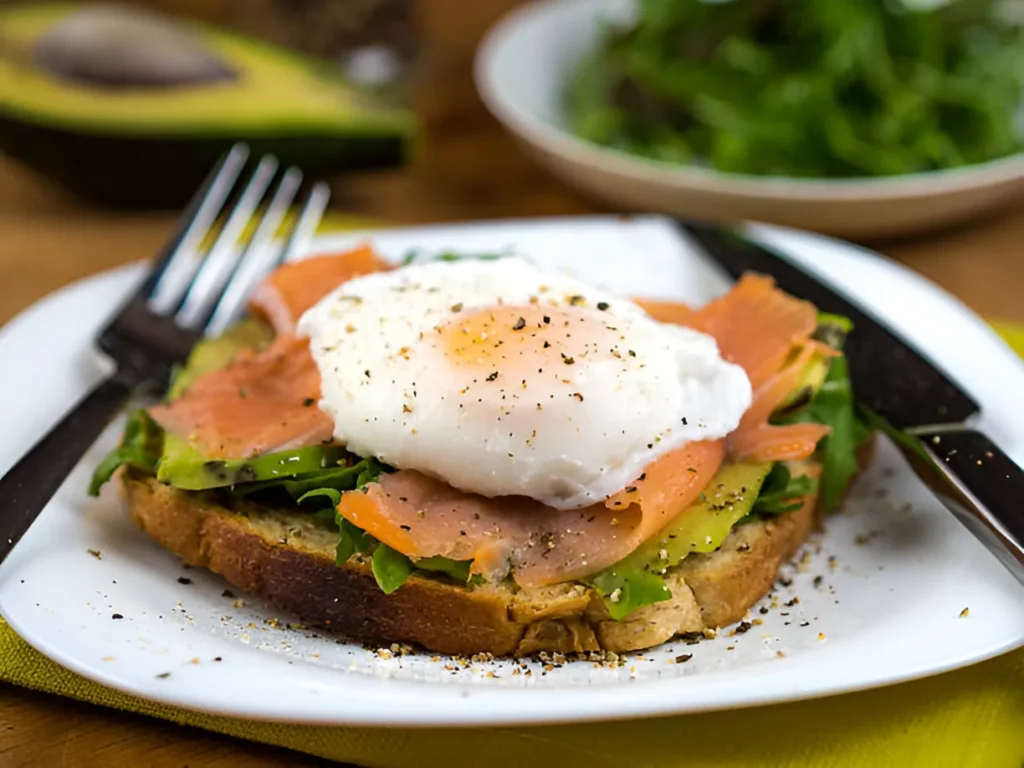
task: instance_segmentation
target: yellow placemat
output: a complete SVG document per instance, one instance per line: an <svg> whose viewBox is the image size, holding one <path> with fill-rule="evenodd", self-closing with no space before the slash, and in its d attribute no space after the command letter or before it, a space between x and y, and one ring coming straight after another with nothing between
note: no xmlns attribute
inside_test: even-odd
<svg viewBox="0 0 1024 768"><path fill-rule="evenodd" d="M0 679L5 682L337 760L384 768L450 768L454 766L484 764L494 767L554 765L564 768L704 768L750 768L765 766L784 768L930 768L953 766L968 768L1024 768L1024 649L975 666L920 681L833 698L736 711L622 722L521 728L425 730L279 725L208 715L160 705L114 691L64 669L34 650L0 619ZM1006 340L1024 356L1024 327L993 323ZM941 638L922 638L922 642L941 642ZM430 707L426 690L422 706Z"/></svg>
<svg viewBox="0 0 1024 768"><path fill-rule="evenodd" d="M0 622L0 679L11 683L255 741L281 746L336 760L384 768L443 768L484 764L495 767L555 765L561 768L704 768L758 768L765 766L792 768L942 768L1020 768L1024 763L1024 649L973 667L911 683L826 699L737 711L620 722L523 728L426 730L308 726L269 724L202 714L160 705L114 691L67 671L38 653ZM430 707L427 691L422 706Z"/></svg>

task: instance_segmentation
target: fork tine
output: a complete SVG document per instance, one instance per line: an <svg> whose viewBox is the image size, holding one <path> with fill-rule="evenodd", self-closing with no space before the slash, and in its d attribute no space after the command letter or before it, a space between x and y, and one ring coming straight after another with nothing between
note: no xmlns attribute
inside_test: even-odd
<svg viewBox="0 0 1024 768"><path fill-rule="evenodd" d="M293 202L302 180L302 173L298 168L290 167L284 174L256 231L244 250L230 279L206 326L206 334L213 335L222 334L241 313L246 299L254 287L277 263L282 248L274 239L281 224Z"/></svg>
<svg viewBox="0 0 1024 768"><path fill-rule="evenodd" d="M141 289L151 310L159 314L169 314L179 305L183 293L198 263L198 247L216 220L242 169L249 154L248 146L236 142L212 171L203 185L193 198L181 219L181 230L179 235L171 240L170 246L156 264Z"/></svg>
<svg viewBox="0 0 1024 768"><path fill-rule="evenodd" d="M242 251L239 247L239 238L245 228L252 220L277 170L278 162L276 158L268 155L261 158L242 194L193 278L175 318L179 325L186 328L197 328L201 326L235 267Z"/></svg>
<svg viewBox="0 0 1024 768"><path fill-rule="evenodd" d="M314 184L306 203L285 245L281 255L282 264L293 261L307 254L311 243L322 218L331 194L330 186L325 182L321 181Z"/></svg>

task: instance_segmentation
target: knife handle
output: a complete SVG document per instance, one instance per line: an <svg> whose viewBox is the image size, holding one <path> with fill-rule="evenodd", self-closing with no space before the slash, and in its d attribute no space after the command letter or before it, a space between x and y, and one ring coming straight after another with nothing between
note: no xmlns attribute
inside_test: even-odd
<svg viewBox="0 0 1024 768"><path fill-rule="evenodd" d="M922 461L921 454L902 447L918 475L966 527L993 552L1023 585L1024 582L1024 471L984 434L969 428L938 427L933 430L926 429L914 430L913 435L929 461Z"/></svg>

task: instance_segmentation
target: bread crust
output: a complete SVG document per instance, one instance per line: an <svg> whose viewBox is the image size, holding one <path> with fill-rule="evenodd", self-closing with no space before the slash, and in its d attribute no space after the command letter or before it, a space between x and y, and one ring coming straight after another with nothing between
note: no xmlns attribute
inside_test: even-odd
<svg viewBox="0 0 1024 768"><path fill-rule="evenodd" d="M309 516L242 502L226 502L215 494L180 491L139 472L125 471L118 476L130 516L154 541L192 566L202 566L224 577L231 584L313 624L322 625L367 644L411 643L445 654L519 656L540 652L633 651L664 643L678 634L720 627L738 621L770 589L780 565L797 551L816 524L812 505L775 519L747 524L733 531L716 553L693 555L665 576L674 598L636 611L623 621L611 621L603 600L592 590L578 583L518 591L501 584L466 589L426 574L414 573L400 589L387 596L378 588L367 559L354 558L340 567L334 561L337 533Z"/></svg>

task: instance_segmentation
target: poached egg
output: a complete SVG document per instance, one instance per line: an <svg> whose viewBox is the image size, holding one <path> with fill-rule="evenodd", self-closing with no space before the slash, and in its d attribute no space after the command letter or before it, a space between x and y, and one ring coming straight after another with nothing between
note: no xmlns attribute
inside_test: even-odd
<svg viewBox="0 0 1024 768"><path fill-rule="evenodd" d="M655 322L635 303L599 290L569 276L543 271L521 259L510 257L494 260L435 261L360 277L342 284L301 317L298 333L307 337L322 380L320 406L334 421L334 437L360 456L374 456L395 468L421 471L461 490L488 496L527 496L560 510L595 504L632 483L655 459L692 441L719 439L734 430L751 402L751 387L743 369L722 359L714 338L687 328Z"/></svg>

